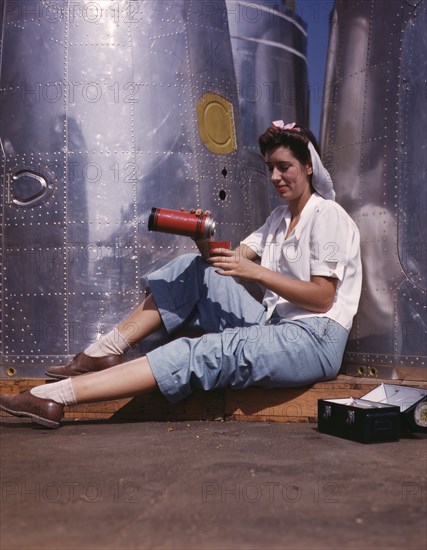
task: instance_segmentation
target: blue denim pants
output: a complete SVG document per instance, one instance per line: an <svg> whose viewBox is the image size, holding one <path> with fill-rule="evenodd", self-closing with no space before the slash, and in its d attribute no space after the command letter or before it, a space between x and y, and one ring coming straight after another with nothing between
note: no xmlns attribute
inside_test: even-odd
<svg viewBox="0 0 427 550"><path fill-rule="evenodd" d="M347 330L329 318L316 316L295 320L289 320L274 316L267 322L264 307L247 292L245 288L232 277L217 274L215 269L199 255L187 254L178 257L148 277L150 288L167 332L171 334L183 326L200 328L205 334L196 338L183 337L172 341L148 353L147 358L160 390L170 402L175 403L191 394L194 389L208 390L227 387L238 389L253 386L259 386L267 388L304 386L318 381L333 379L338 373L348 336Z"/></svg>

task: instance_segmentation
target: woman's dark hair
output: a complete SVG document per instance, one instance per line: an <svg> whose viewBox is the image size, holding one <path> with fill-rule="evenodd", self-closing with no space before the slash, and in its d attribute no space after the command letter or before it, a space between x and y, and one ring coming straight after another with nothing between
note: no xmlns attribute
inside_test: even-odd
<svg viewBox="0 0 427 550"><path fill-rule="evenodd" d="M275 127L268 128L259 138L258 142L261 153L265 156L266 151L282 146L289 148L301 164L306 165L311 163L311 156L308 147L308 142L310 141L320 156L320 150L316 139L310 130L296 124L292 129L283 129Z"/></svg>

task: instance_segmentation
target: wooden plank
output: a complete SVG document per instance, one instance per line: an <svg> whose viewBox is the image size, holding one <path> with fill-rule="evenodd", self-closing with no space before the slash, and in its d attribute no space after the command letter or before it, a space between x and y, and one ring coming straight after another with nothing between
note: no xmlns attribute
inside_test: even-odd
<svg viewBox="0 0 427 550"><path fill-rule="evenodd" d="M264 390L260 388L249 388L244 391L228 392L226 402L226 415L235 420L247 420L293 422L305 422L313 420L317 417L317 405L318 399L326 398L359 397L374 388L377 384L367 384L362 387L358 384L352 387L347 384L329 384L315 385L308 388L290 389L280 389Z"/></svg>
<svg viewBox="0 0 427 550"><path fill-rule="evenodd" d="M217 390L208 392L198 391L178 404L172 405L158 392L137 396L133 398L86 404L65 408L65 420L80 420L105 419L133 421L158 420L204 420L227 419L242 421L307 422L316 420L318 399L333 398L360 397L382 383L412 385L427 389L427 383L390 380L380 380L372 378L361 378L342 375L332 381L322 382L303 388L287 388L274 389L250 388L243 390ZM45 379L4 379L0 380L0 393L17 393L38 385L53 382ZM2 416L7 414L0 412Z"/></svg>

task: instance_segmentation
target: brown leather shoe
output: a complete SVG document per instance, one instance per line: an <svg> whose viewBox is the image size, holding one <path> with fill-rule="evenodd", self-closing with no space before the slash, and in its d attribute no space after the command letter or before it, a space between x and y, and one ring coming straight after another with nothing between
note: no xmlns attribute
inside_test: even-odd
<svg viewBox="0 0 427 550"><path fill-rule="evenodd" d="M50 377L59 380L80 375L103 370L122 363L122 355L109 355L101 357L91 357L80 351L67 365L51 367L46 370L45 374Z"/></svg>
<svg viewBox="0 0 427 550"><path fill-rule="evenodd" d="M64 406L48 399L42 399L31 394L29 389L18 394L4 395L0 395L0 409L12 415L20 417L28 417L34 422L50 428L59 428L63 413Z"/></svg>

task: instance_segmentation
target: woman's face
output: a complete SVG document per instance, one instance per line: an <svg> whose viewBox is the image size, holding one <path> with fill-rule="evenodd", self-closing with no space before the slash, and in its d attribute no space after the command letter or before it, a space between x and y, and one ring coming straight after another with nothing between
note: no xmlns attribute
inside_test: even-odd
<svg viewBox="0 0 427 550"><path fill-rule="evenodd" d="M311 189L309 177L312 173L312 169L311 165L304 165L299 162L288 147L280 146L265 152L265 161L269 171L272 183L280 196L288 202L297 200L302 197L311 195Z"/></svg>

